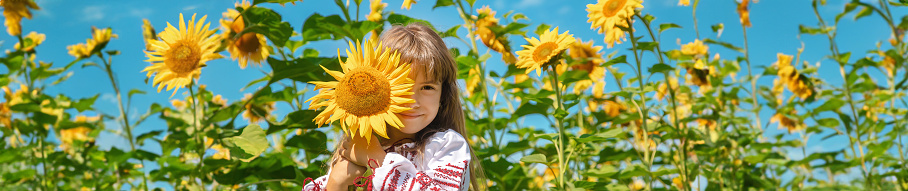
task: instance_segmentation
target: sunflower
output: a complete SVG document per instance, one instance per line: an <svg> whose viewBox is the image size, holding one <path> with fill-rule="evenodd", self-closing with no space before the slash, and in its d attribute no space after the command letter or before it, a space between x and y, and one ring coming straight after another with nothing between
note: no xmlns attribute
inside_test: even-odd
<svg viewBox="0 0 908 191"><path fill-rule="evenodd" d="M619 45L626 34L618 27L629 27L627 20L635 14L635 9L639 8L643 8L642 4L642 0L599 0L597 4L587 4L588 18L589 18L587 22L591 23L591 29L599 28L599 34L605 33L605 42L610 49L617 42Z"/></svg>
<svg viewBox="0 0 908 191"><path fill-rule="evenodd" d="M69 54L77 58L77 59L86 58L90 56L91 56L91 51L87 45L83 43L78 43L80 44L71 45L67 46L68 51L68 55Z"/></svg>
<svg viewBox="0 0 908 191"><path fill-rule="evenodd" d="M158 35L162 39L148 42L152 45L153 51L146 51L147 61L152 63L141 72L148 72L147 77L154 75L153 85L158 87L158 93L166 86L168 91L175 89L171 96L175 95L178 89L191 83L193 79L198 79L201 72L201 68L205 66L207 61L223 57L221 55L214 52L218 45L219 38L211 35L216 31L208 30L209 24L202 25L207 16L203 16L197 23L195 20L195 13L188 23L188 27L185 22L181 13L180 15L179 31L169 23L165 30Z"/></svg>
<svg viewBox="0 0 908 191"><path fill-rule="evenodd" d="M242 69L245 69L250 59L257 65L258 65L269 56L269 49L264 35L252 32L248 32L238 37L234 37L245 29L245 24L243 18L237 10L233 9L229 9L223 13L223 18L220 22L226 32L223 33L223 38L226 39L228 52L230 53L233 60L239 59L239 64ZM249 2L245 0L241 3L236 3L235 6L247 9L251 6Z"/></svg>
<svg viewBox="0 0 908 191"><path fill-rule="evenodd" d="M206 137L205 140L205 147L210 147L210 148L215 150L215 154L211 155L211 159L220 159L229 160L230 158L230 150L226 148L222 147L224 146L220 144L213 144L214 140L211 138Z"/></svg>
<svg viewBox="0 0 908 191"><path fill-rule="evenodd" d="M12 114L12 113L9 106L6 102L0 102L0 125L7 128L12 128L11 124Z"/></svg>
<svg viewBox="0 0 908 191"><path fill-rule="evenodd" d="M155 30L151 24L147 19L143 19L143 24L142 28L143 34L143 38L146 44L146 51L150 51L153 50L152 47L151 41L155 41L158 40Z"/></svg>
<svg viewBox="0 0 908 191"><path fill-rule="evenodd" d="M779 129L787 129L789 133L806 129L806 126L803 122L796 118L789 117L789 116L782 113L777 113L770 119L771 123L779 123Z"/></svg>
<svg viewBox="0 0 908 191"><path fill-rule="evenodd" d="M708 51L709 47L703 44L703 42L698 39L694 40L696 41L686 44L682 45L681 50L682 54L693 56L708 56Z"/></svg>
<svg viewBox="0 0 908 191"><path fill-rule="evenodd" d="M690 0L679 0L679 1L678 5L681 6L690 6Z"/></svg>
<svg viewBox="0 0 908 191"><path fill-rule="evenodd" d="M775 64L778 68L778 72L777 74L780 78L780 82L786 85L789 90L802 99L806 99L813 94L813 88L807 81L806 76L802 75L798 71L795 67L791 65L792 60L792 56L778 53L778 60Z"/></svg>
<svg viewBox="0 0 908 191"><path fill-rule="evenodd" d="M309 109L327 107L313 119L318 126L337 121L345 132L352 137L358 135L370 141L373 131L381 137L387 138L386 124L399 129L404 126L395 114L411 109L401 105L416 102L412 99L405 97L414 93L410 91L414 81L409 78L410 67L409 63L401 63L399 53L381 50L382 45L373 40L369 40L362 44L349 42L349 48L346 52L348 57L346 62L339 60L342 71L332 71L322 67L329 74L338 81L318 82L310 82L316 85L315 89L320 91L306 102L311 102Z"/></svg>
<svg viewBox="0 0 908 191"><path fill-rule="evenodd" d="M412 5L412 4L416 4L417 3L416 0L404 0L403 5L402 3L401 9L405 9L410 10Z"/></svg>
<svg viewBox="0 0 908 191"><path fill-rule="evenodd" d="M86 45L88 49L92 52L100 51L102 49L107 45L111 38L118 38L118 35L112 33L112 29L110 28L99 29L93 26L92 29L92 38L87 40Z"/></svg>
<svg viewBox="0 0 908 191"><path fill-rule="evenodd" d="M39 45L46 39L46 35L32 31L29 34L25 36L24 40L25 42L23 47L18 41L14 46L14 48L17 49L27 52L33 52L35 47Z"/></svg>
<svg viewBox="0 0 908 191"><path fill-rule="evenodd" d="M4 8L3 12L5 19L6 17L4 25L7 27L7 32L12 36L16 36L21 34L21 21L23 17L31 20L32 14L29 9L41 10L40 9L37 4L31 0L4 0L0 2L0 6Z"/></svg>
<svg viewBox="0 0 908 191"><path fill-rule="evenodd" d="M555 29L544 32L538 40L535 37L526 39L530 45L522 45L525 49L517 52L519 59L516 65L519 68L527 68L526 74L528 74L536 69L537 75L541 75L541 72L548 63L556 61L564 50L570 45L575 42L575 38L566 31L562 34L558 34L558 27L553 28Z"/></svg>
<svg viewBox="0 0 908 191"><path fill-rule="evenodd" d="M585 60L585 62L571 67L572 70L579 70L587 72L591 75L589 80L583 80L576 82L573 92L576 94L580 94L585 90L592 86L594 90L593 93L601 95L602 93L600 89L605 86L605 82L604 78L605 74L605 68L598 66L605 61L602 58L602 54L598 52L603 48L600 46L593 46L593 40L585 43L579 39L575 39L577 40L568 47L568 55L575 60Z"/></svg>
<svg viewBox="0 0 908 191"><path fill-rule="evenodd" d="M80 126L72 128L61 129L59 133L59 139L61 142L61 147L65 150L72 150L72 144L78 141L94 141L94 138L88 136L92 129L84 126ZM78 123L94 123L100 120L100 116L91 117L87 117L82 115L77 115L73 121L73 122Z"/></svg>
<svg viewBox="0 0 908 191"><path fill-rule="evenodd" d="M275 109L276 105L275 102L268 102L263 104L249 103L245 105L245 110L243 114L244 119L248 119L250 123L257 123L266 119L271 116L271 114ZM246 94L242 100L246 102L252 98L252 94Z"/></svg>
<svg viewBox="0 0 908 191"><path fill-rule="evenodd" d="M367 14L366 18L370 21L377 22L381 21L382 17L382 13L383 9L387 6L387 3L382 3L382 0L371 0L370 3L371 12Z"/></svg>
<svg viewBox="0 0 908 191"><path fill-rule="evenodd" d="M741 2L737 4L737 12L739 15L741 24L745 27L751 27L752 25L750 21L749 14L749 1L751 0L742 0Z"/></svg>
<svg viewBox="0 0 908 191"><path fill-rule="evenodd" d="M679 85L676 78L672 77L666 80L666 82L660 84L657 89L657 93L656 96L657 100L662 100L665 96L670 94L670 90L674 90L677 91L679 86Z"/></svg>
<svg viewBox="0 0 908 191"><path fill-rule="evenodd" d="M496 12L491 10L487 5L477 10L479 16L472 16L476 19L475 26L476 29L475 34L480 38L484 45L497 52L502 53L502 58L505 63L512 64L516 62L516 59L511 51L511 49L506 37L496 35L490 28L493 27L498 26L498 20L495 16Z"/></svg>

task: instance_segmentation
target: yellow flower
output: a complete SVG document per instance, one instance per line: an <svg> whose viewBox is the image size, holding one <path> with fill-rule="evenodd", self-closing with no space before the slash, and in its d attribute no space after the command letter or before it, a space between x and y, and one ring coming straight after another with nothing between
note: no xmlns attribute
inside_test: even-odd
<svg viewBox="0 0 908 191"><path fill-rule="evenodd" d="M481 76L479 73L479 68L477 67L472 67L468 72L468 76L466 80L466 84L465 87L467 91L465 92L467 96L471 96L475 89L480 83L482 79L481 80Z"/></svg>
<svg viewBox="0 0 908 191"><path fill-rule="evenodd" d="M154 27L151 24L147 19L143 19L143 24L142 28L143 34L143 38L146 44L146 51L150 51L153 50L152 45L150 42L158 40Z"/></svg>
<svg viewBox="0 0 908 191"><path fill-rule="evenodd" d="M507 37L498 36L489 28L491 27L498 26L498 20L495 16L496 12L491 10L488 6L484 6L476 11L480 15L472 17L477 20L475 24L476 29L475 34L480 38L484 45L497 52L502 53L502 58L505 63L512 64L516 62L516 59L513 54L506 38Z"/></svg>
<svg viewBox="0 0 908 191"><path fill-rule="evenodd" d="M185 108L187 104L187 103L183 101L178 99L173 99L175 100L171 100L171 103L176 109L181 110Z"/></svg>
<svg viewBox="0 0 908 191"><path fill-rule="evenodd" d="M586 43L583 42L579 39L575 39L577 40L568 47L568 55L577 60L587 60L581 64L572 66L572 69L584 71L590 73L590 80L583 80L576 82L573 92L578 95L591 86L593 86L593 93L600 97L602 93L602 89L605 85L604 75L605 77L605 68L598 66L604 62L602 55L599 51L603 48L600 46L593 46L593 42L592 40Z"/></svg>
<svg viewBox="0 0 908 191"><path fill-rule="evenodd" d="M73 128L61 129L59 133L59 138L61 142L61 147L65 150L69 150L72 148L72 144L78 141L94 141L94 137L89 137L88 134L92 131L89 127L79 126ZM96 122L100 120L100 116L92 117L88 117L81 115L77 115L74 122L79 123L92 123Z"/></svg>
<svg viewBox="0 0 908 191"><path fill-rule="evenodd" d="M783 128L787 129L789 133L806 129L806 125L801 121L799 119L793 118L781 113L777 113L770 119L772 124L773 123L779 123L779 129L783 129Z"/></svg>
<svg viewBox="0 0 908 191"><path fill-rule="evenodd" d="M679 0L679 1L678 5L681 6L689 6L690 4L690 0Z"/></svg>
<svg viewBox="0 0 908 191"><path fill-rule="evenodd" d="M400 53L382 50L382 45L372 39L362 44L349 42L349 48L346 52L348 57L346 61L339 60L342 71L332 71L322 67L329 74L338 81L320 82L309 82L316 85L315 89L321 91L306 102L311 102L309 109L327 107L313 119L318 126L337 121L345 132L352 137L359 135L369 141L373 132L388 139L386 127L387 123L398 129L404 125L395 114L411 109L402 105L415 102L415 100L405 97L414 93L410 91L413 85L413 80L408 77L410 70L410 63L400 63Z"/></svg>
<svg viewBox="0 0 908 191"><path fill-rule="evenodd" d="M770 93L776 97L776 104L777 104L781 105L783 101L782 92L783 94L785 85L782 81L781 79L774 79L773 84L773 86Z"/></svg>
<svg viewBox="0 0 908 191"><path fill-rule="evenodd" d="M709 47L703 44L703 42L698 39L694 40L696 41L683 45L681 50L682 54L694 56L698 56L702 55L705 56L709 53L708 52Z"/></svg>
<svg viewBox="0 0 908 191"><path fill-rule="evenodd" d="M813 94L813 88L809 85L805 76L801 75L793 65L791 65L792 60L792 56L778 53L778 61L774 64L778 67L778 71L777 75L780 77L781 83L786 84L789 90L802 99L806 99Z"/></svg>
<svg viewBox="0 0 908 191"><path fill-rule="evenodd" d="M250 123L257 123L264 120L268 118L275 109L275 102L267 102L269 103L260 104L248 103L244 106L245 110L243 114L244 119L248 119ZM252 98L252 94L245 94L243 101L246 102Z"/></svg>
<svg viewBox="0 0 908 191"><path fill-rule="evenodd" d="M16 36L21 34L21 21L23 17L31 20L32 14L29 9L41 10L40 9L37 4L31 0L4 0L0 2L0 6L4 8L3 12L5 19L6 17L4 25L7 27L7 32L12 36Z"/></svg>
<svg viewBox="0 0 908 191"><path fill-rule="evenodd" d="M10 109L8 104L5 102L0 102L0 125L7 128L12 128L11 117L12 117L12 113Z"/></svg>
<svg viewBox="0 0 908 191"><path fill-rule="evenodd" d="M677 91L679 86L679 85L676 78L672 77L668 79L667 78L666 82L660 84L657 89L657 93L656 96L657 100L661 100L667 95L669 95L670 91L669 92L669 87L673 90Z"/></svg>
<svg viewBox="0 0 908 191"><path fill-rule="evenodd" d="M410 10L412 5L412 4L416 4L417 3L416 0L404 0L403 5L402 3L401 9L405 9Z"/></svg>
<svg viewBox="0 0 908 191"><path fill-rule="evenodd" d="M880 62L886 70L887 71L887 75L891 76L895 74L895 59L887 55L885 55L883 60Z"/></svg>
<svg viewBox="0 0 908 191"><path fill-rule="evenodd" d="M366 15L367 20L375 22L380 22L382 18L382 13L383 9L387 6L387 3L382 3L382 0L370 0L370 5L371 11Z"/></svg>
<svg viewBox="0 0 908 191"><path fill-rule="evenodd" d="M635 180L628 185L628 186L631 191L639 191L644 189L645 188L645 184L642 180L638 179L633 179Z"/></svg>
<svg viewBox="0 0 908 191"><path fill-rule="evenodd" d="M561 53L571 44L575 41L575 38L566 31L562 34L558 34L558 26L553 29L545 32L540 36L540 40L534 37L526 39L530 45L522 45L525 49L517 52L519 59L516 65L519 68L527 68L526 74L528 74L536 69L537 75L541 75L541 72L548 63L557 61L560 57Z"/></svg>
<svg viewBox="0 0 908 191"><path fill-rule="evenodd" d="M621 44L621 39L624 39L625 33L617 26L624 27L630 27L627 20L635 14L635 9L639 8L643 8L642 4L642 0L599 0L597 4L587 4L588 18L588 23L591 23L591 29L599 29L598 33L605 33L605 42L610 49L615 43Z"/></svg>
<svg viewBox="0 0 908 191"><path fill-rule="evenodd" d="M685 185L681 177L679 176L672 179L672 181L673 185L680 190L684 190L685 186Z"/></svg>
<svg viewBox="0 0 908 191"><path fill-rule="evenodd" d="M21 46L19 42L17 42L14 46L15 49L18 49L26 52L30 52L34 51L34 48L39 45L46 39L46 35L32 31L27 35L26 35L24 39L25 43L25 46Z"/></svg>
<svg viewBox="0 0 908 191"><path fill-rule="evenodd" d="M112 29L110 28L99 29L93 26L92 29L92 39L87 40L86 46L87 46L89 50L93 52L98 51L104 48L110 40L112 38L118 38L118 35L112 33Z"/></svg>
<svg viewBox="0 0 908 191"><path fill-rule="evenodd" d="M238 37L234 37L245 29L245 24L243 18L237 10L233 9L229 9L223 13L223 19L219 20L226 32L223 33L223 38L226 39L228 52L230 53L233 60L239 59L239 64L242 69L245 69L250 59L257 65L258 65L269 56L269 49L264 35L252 32L248 32ZM242 7L243 9L247 9L251 7L250 3L245 0L241 3L235 3L235 7Z"/></svg>
<svg viewBox="0 0 908 191"><path fill-rule="evenodd" d="M83 43L78 43L80 44L71 45L67 46L68 52L71 55L77 58L77 59L86 58L90 56L91 56L91 49Z"/></svg>
<svg viewBox="0 0 908 191"><path fill-rule="evenodd" d="M606 115L613 118L616 117L627 110L627 107L624 105L611 100L606 100L603 104L603 110L605 111Z"/></svg>
<svg viewBox="0 0 908 191"><path fill-rule="evenodd" d="M709 88L710 85L709 80L709 71L702 59L698 59L693 67L687 69L687 78L688 82L701 87Z"/></svg>
<svg viewBox="0 0 908 191"><path fill-rule="evenodd" d="M158 87L158 93L166 86L168 91L175 89L171 96L175 95L176 91L180 88L190 84L193 79L198 79L201 72L201 68L205 66L207 61L223 57L213 51L218 47L218 38L211 35L216 31L208 30L209 24L203 24L207 16L203 16L197 23L195 20L195 13L187 25L184 21L183 16L184 15L180 14L179 30L169 23L165 30L159 34L161 40L150 41L154 50L150 52L146 51L147 61L152 65L147 67L141 72L148 72L147 77L154 75L153 85Z"/></svg>
<svg viewBox="0 0 908 191"><path fill-rule="evenodd" d="M752 26L750 21L749 14L749 1L751 0L742 0L739 4L738 2L737 11L738 12L740 19L741 24L746 27L750 27Z"/></svg>
<svg viewBox="0 0 908 191"><path fill-rule="evenodd" d="M227 104L227 99L225 99L221 96L223 95L215 95L212 99L211 101L214 103L221 105L223 107L225 107Z"/></svg>
<svg viewBox="0 0 908 191"><path fill-rule="evenodd" d="M223 147L222 145L218 144L212 145L213 143L213 139L206 137L205 140L205 146L215 150L215 154L214 154L210 157L213 159L220 159L229 160L230 158L230 150Z"/></svg>

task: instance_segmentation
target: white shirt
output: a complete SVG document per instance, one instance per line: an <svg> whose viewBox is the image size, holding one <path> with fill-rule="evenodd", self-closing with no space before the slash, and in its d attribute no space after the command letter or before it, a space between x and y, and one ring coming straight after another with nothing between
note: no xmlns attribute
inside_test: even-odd
<svg viewBox="0 0 908 191"><path fill-rule="evenodd" d="M416 159L416 152L405 152L405 150L415 147L415 143L407 143L385 148L387 154L382 165L374 170L371 180L373 190L468 190L470 184L469 163L471 159L469 145L462 135L451 129L441 132L437 132L431 136L425 146L423 160ZM304 186L302 191L324 191L331 169L328 174L320 177Z"/></svg>

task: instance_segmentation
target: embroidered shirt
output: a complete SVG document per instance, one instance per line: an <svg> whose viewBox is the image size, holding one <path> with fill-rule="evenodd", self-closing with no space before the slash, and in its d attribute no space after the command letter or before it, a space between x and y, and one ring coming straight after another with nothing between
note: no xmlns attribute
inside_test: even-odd
<svg viewBox="0 0 908 191"><path fill-rule="evenodd" d="M411 148L415 147L415 143L407 143L384 148L387 154L382 165L374 170L374 174L371 180L373 190L469 190L469 163L471 159L469 145L462 135L452 130L434 133L425 146L423 159L417 159ZM329 169L328 175L322 176L305 185L303 190L308 191L312 190L317 191L324 190L331 170Z"/></svg>

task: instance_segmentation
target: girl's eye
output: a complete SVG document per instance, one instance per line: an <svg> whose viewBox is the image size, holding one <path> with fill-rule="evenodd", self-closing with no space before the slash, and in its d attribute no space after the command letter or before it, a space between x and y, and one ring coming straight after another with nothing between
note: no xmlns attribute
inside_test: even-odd
<svg viewBox="0 0 908 191"><path fill-rule="evenodd" d="M420 89L425 90L435 90L435 87L427 85L425 86L424 86Z"/></svg>

